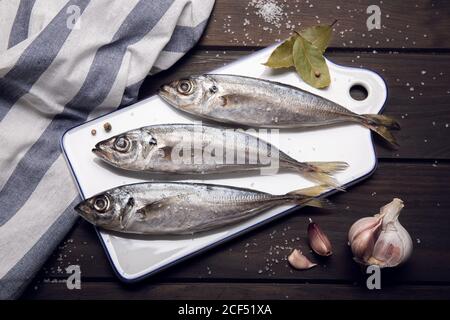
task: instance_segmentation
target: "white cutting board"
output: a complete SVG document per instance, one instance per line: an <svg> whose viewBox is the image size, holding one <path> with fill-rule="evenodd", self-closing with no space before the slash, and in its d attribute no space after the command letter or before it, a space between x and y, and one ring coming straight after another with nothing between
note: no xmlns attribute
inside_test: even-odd
<svg viewBox="0 0 450 320"><path fill-rule="evenodd" d="M126 184L155 179L180 179L180 176L153 176L149 174L130 173L113 168L97 160L91 150L95 144L99 141L128 130L148 125L168 123L191 123L199 120L171 108L156 95L131 106L85 123L66 132L62 138L62 149L82 197L86 198L111 188ZM266 212L250 220L211 232L187 237L159 237L131 236L98 230L100 238L118 276L125 281L134 281L159 271L182 260L282 215L295 206L286 205ZM339 66L328 61L331 77L331 85L325 90L315 89L304 83L294 71L274 71L262 65L267 59L274 45L211 72L233 74L264 78L289 84L310 91L334 101L359 114L375 114L380 112L385 102L387 93L386 86L382 78L373 72L362 69ZM376 159L370 131L358 125L339 126L303 131L280 131L279 138L268 141L299 161L346 161L351 166L345 171L335 176L341 184L346 185L366 177L372 173L376 166ZM299 188L311 186L313 184L294 173L284 172L273 176L251 175L215 176L209 179L203 176L198 176L199 180L180 180L212 183L251 188L275 194L282 194ZM348 90L354 85L362 85L368 90L368 97L362 101L353 100ZM113 129L107 134L103 128L104 122L109 122ZM91 136L91 129L96 129L97 135Z"/></svg>

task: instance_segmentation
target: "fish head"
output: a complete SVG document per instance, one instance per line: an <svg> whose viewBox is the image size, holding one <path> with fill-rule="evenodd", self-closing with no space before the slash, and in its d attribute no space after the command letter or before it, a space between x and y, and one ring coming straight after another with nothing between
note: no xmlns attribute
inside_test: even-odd
<svg viewBox="0 0 450 320"><path fill-rule="evenodd" d="M207 75L203 75L201 76L191 76L191 77L174 81L162 86L158 91L158 95L165 101L171 105L177 108L190 113L198 113L200 108L204 108L208 106L208 104L217 93L219 89L217 84L213 78Z"/></svg>
<svg viewBox="0 0 450 320"><path fill-rule="evenodd" d="M112 230L120 230L123 225L128 213L130 212L131 206L134 206L134 200L131 195L125 192L107 191L89 198L79 203L75 208L79 215L89 222L97 226Z"/></svg>
<svg viewBox="0 0 450 320"><path fill-rule="evenodd" d="M74 209L85 219L91 223L95 225L103 227L109 225L115 221L119 215L119 213L117 209L116 200L112 195L107 192L92 197L85 200L79 203Z"/></svg>
<svg viewBox="0 0 450 320"><path fill-rule="evenodd" d="M142 169L141 166L145 164L145 160L154 149L157 143L155 137L149 129L145 128L139 128L113 137L99 142L92 151L97 156L111 165L125 169L134 170L138 170Z"/></svg>

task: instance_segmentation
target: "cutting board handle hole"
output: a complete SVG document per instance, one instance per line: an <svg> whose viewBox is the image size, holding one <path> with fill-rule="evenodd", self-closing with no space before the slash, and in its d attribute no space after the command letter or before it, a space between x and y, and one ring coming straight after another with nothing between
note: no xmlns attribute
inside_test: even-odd
<svg viewBox="0 0 450 320"><path fill-rule="evenodd" d="M349 90L350 95L354 100L361 101L367 99L368 95L368 91L366 87L364 85L360 84L355 84L351 86Z"/></svg>

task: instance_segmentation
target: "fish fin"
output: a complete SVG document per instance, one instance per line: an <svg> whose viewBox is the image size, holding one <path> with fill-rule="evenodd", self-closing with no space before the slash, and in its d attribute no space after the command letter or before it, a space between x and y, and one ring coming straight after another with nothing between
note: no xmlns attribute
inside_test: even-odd
<svg viewBox="0 0 450 320"><path fill-rule="evenodd" d="M249 103L255 103L255 100L261 100L257 97L256 97L251 93L234 93L232 94L224 94L219 97L220 101L220 106L225 108L226 107L230 107L242 105L245 105ZM262 100L259 102L264 103Z"/></svg>
<svg viewBox="0 0 450 320"><path fill-rule="evenodd" d="M161 208L167 204L167 200L170 198L165 198L160 200L152 202L138 209L136 212L141 220L144 220L148 213L152 211L153 209L157 208Z"/></svg>
<svg viewBox="0 0 450 320"><path fill-rule="evenodd" d="M332 174L342 171L346 170L349 166L347 162L341 161L337 161L333 162L305 162L308 164L314 167L320 171L325 173Z"/></svg>
<svg viewBox="0 0 450 320"><path fill-rule="evenodd" d="M231 106L230 102L236 101L239 100L240 102L245 104L245 103L251 99L251 98L244 94L226 94L220 96L220 106L225 107L230 104Z"/></svg>
<svg viewBox="0 0 450 320"><path fill-rule="evenodd" d="M328 209L333 209L336 207L330 200L326 199L312 199L303 204L306 204L304 205L314 207Z"/></svg>
<svg viewBox="0 0 450 320"><path fill-rule="evenodd" d="M400 124L394 119L390 117L384 115L374 114L365 114L361 116L366 119L366 120L369 124L373 124L383 126L393 130L400 130Z"/></svg>
<svg viewBox="0 0 450 320"><path fill-rule="evenodd" d="M341 187L337 180L332 176L334 173L345 170L349 165L345 162L336 161L338 162L301 162L291 163L303 176L313 181L333 187L343 192L345 189Z"/></svg>
<svg viewBox="0 0 450 320"><path fill-rule="evenodd" d="M151 138L151 140L147 143L144 144L143 149L143 157L146 158L147 158L153 148L156 144L157 143L152 141L157 141L153 139L155 138Z"/></svg>
<svg viewBox="0 0 450 320"><path fill-rule="evenodd" d="M398 149L399 145L392 133L391 134L390 130L399 130L400 126L398 122L391 118L383 115L371 114L365 114L360 117L362 120L362 124L379 135L388 142L394 149Z"/></svg>
<svg viewBox="0 0 450 320"><path fill-rule="evenodd" d="M160 209L168 205L172 199L181 197L181 195L174 195L176 196L167 197L160 200L154 201L145 205L137 210L136 209L136 213L139 215L139 219L144 220L149 213L155 209L155 208Z"/></svg>
<svg viewBox="0 0 450 320"><path fill-rule="evenodd" d="M287 193L287 195L291 195L307 197L316 197L320 195L325 192L330 190L330 187L326 185L317 185L312 187L295 190L291 192Z"/></svg>
<svg viewBox="0 0 450 320"><path fill-rule="evenodd" d="M220 105L223 107L225 107L227 105L228 101L227 96L221 96L219 97L220 101Z"/></svg>
<svg viewBox="0 0 450 320"><path fill-rule="evenodd" d="M136 209L136 214L139 220L140 221L144 221L147 215L147 211L146 207L142 207L144 208L141 208L137 210Z"/></svg>
<svg viewBox="0 0 450 320"><path fill-rule="evenodd" d="M172 155L173 147L169 146L164 146L160 148L159 149L163 151L163 158L169 161L173 160L172 159Z"/></svg>
<svg viewBox="0 0 450 320"><path fill-rule="evenodd" d="M330 208L334 207L332 203L328 200L323 198L315 198L326 192L332 189L326 185L319 185L308 188L301 189L290 192L285 195L289 196L294 197L294 199L298 204L302 204L308 206L316 207L321 208Z"/></svg>
<svg viewBox="0 0 450 320"><path fill-rule="evenodd" d="M120 226L122 230L126 228L128 224L130 216L133 211L133 208L135 204L135 201L133 197L130 197L127 202L127 203L122 211L120 216L119 217Z"/></svg>

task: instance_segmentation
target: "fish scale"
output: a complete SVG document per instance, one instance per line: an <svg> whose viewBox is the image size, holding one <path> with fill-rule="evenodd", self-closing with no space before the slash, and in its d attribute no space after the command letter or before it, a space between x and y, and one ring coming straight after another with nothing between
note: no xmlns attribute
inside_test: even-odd
<svg viewBox="0 0 450 320"><path fill-rule="evenodd" d="M266 141L240 130L235 130L206 125L184 124L165 124L144 127L128 131L98 143L93 150L96 155L109 164L125 170L155 173L189 174L194 175L245 172L253 172L264 169L269 169L276 174L280 169L294 171L306 178L316 182L339 188L339 184L333 177L334 173L344 170L348 165L344 162L305 162L297 161ZM233 155L231 160L228 151ZM222 150L222 157L218 156Z"/></svg>
<svg viewBox="0 0 450 320"><path fill-rule="evenodd" d="M162 86L158 92L160 97L175 108L196 116L218 122L249 127L280 128L302 128L319 127L334 124L340 124L357 123L380 135L394 147L398 146L395 138L389 130L401 128L395 120L385 116L373 114L359 115L332 101L296 87L277 82L243 76L222 74L207 74L200 76L192 76L185 79L177 80ZM187 92L182 88L188 88Z"/></svg>
<svg viewBox="0 0 450 320"><path fill-rule="evenodd" d="M245 220L262 213L267 210L283 204L290 203L305 205L322 206L324 200L315 198L329 189L323 186L316 186L311 188L296 190L285 195L273 195L256 190L212 184L173 182L147 182L117 187L96 195L81 202L75 208L80 215L91 223L105 229L126 233L156 235L170 235L189 234L211 230Z"/></svg>

